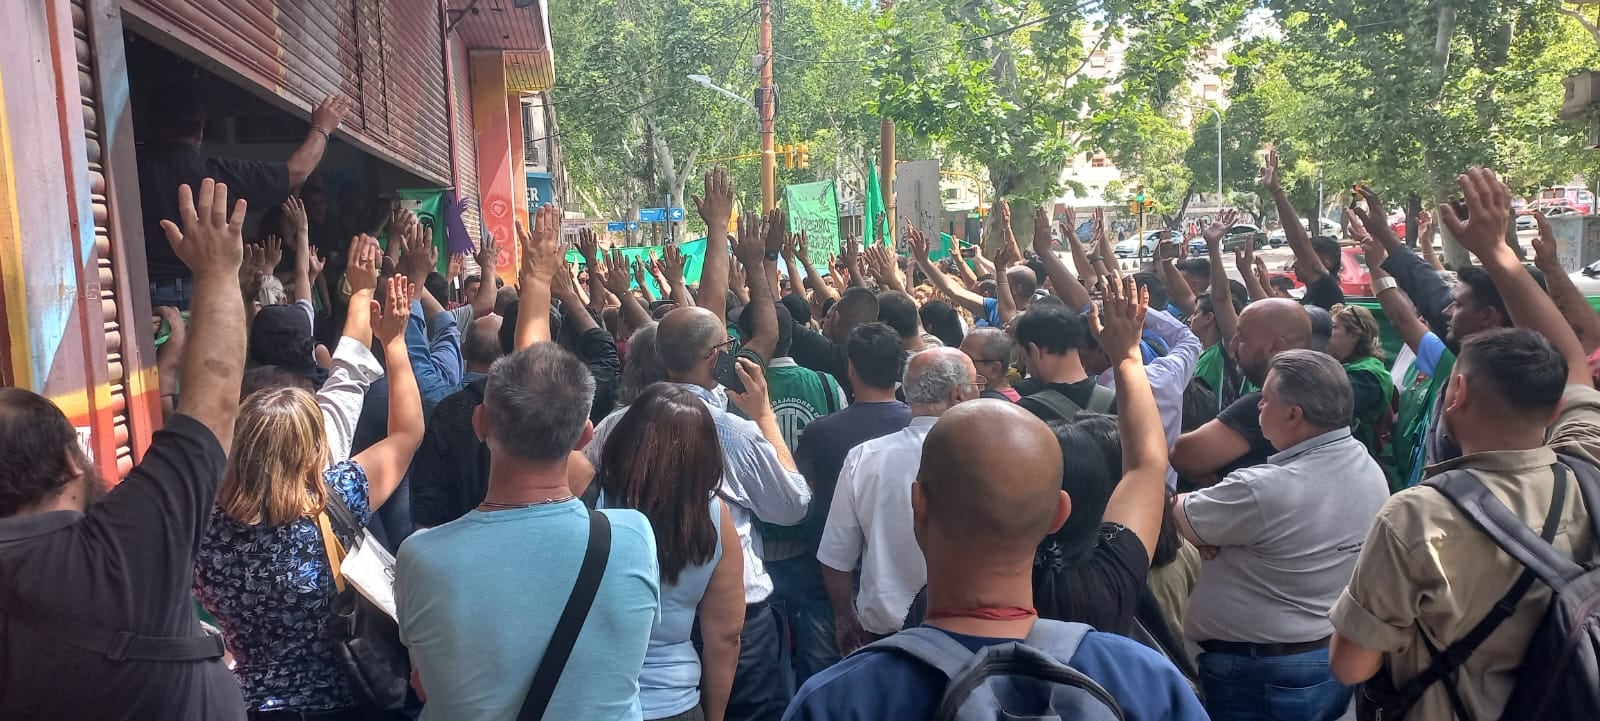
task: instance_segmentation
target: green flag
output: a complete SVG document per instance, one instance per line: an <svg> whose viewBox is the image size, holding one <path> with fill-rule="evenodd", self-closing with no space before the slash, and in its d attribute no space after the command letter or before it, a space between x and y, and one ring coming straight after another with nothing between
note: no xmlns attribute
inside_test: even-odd
<svg viewBox="0 0 1600 721"><path fill-rule="evenodd" d="M891 221L886 218L886 210L878 180L878 176L873 162L869 160L868 172L865 182L865 193L863 245L869 247L884 242L884 224Z"/></svg>
<svg viewBox="0 0 1600 721"><path fill-rule="evenodd" d="M833 180L812 183L788 185L785 190L787 212L790 233L805 232L810 250L812 263L826 263L828 257L840 254L839 218L836 189Z"/></svg>
<svg viewBox="0 0 1600 721"><path fill-rule="evenodd" d="M427 189L400 189L396 191L401 206L415 214L420 224L433 230L433 245L440 251L436 270L442 274L448 272L449 254L445 251L447 240L447 221L444 203L445 190L437 188ZM386 228L378 237L381 246L387 248L389 241Z"/></svg>

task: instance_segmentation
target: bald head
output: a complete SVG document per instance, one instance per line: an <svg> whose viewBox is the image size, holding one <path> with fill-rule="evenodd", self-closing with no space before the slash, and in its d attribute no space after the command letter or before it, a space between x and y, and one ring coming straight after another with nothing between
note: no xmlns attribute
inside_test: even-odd
<svg viewBox="0 0 1600 721"><path fill-rule="evenodd" d="M487 367L505 354L500 342L500 333L503 323L503 318L495 314L489 314L471 322L462 341L461 349L464 361L470 366L480 367L478 372L487 372Z"/></svg>
<svg viewBox="0 0 1600 721"><path fill-rule="evenodd" d="M1243 374L1258 386L1264 383L1273 357L1285 350L1310 348L1312 336L1312 320L1304 307L1294 300L1275 298L1251 302L1242 312L1230 350Z"/></svg>
<svg viewBox="0 0 1600 721"><path fill-rule="evenodd" d="M657 333L657 348L668 372L675 375L692 373L704 367L715 346L726 341L726 330L715 314L703 307L681 307L671 311L660 321Z"/></svg>
<svg viewBox="0 0 1600 721"><path fill-rule="evenodd" d="M925 439L918 480L926 516L917 521L923 532L982 553L1013 552L1031 557L1036 546L1055 526L1061 491L1062 458L1059 443L1044 422L1020 407L1006 401L982 399L960 404L944 413Z"/></svg>

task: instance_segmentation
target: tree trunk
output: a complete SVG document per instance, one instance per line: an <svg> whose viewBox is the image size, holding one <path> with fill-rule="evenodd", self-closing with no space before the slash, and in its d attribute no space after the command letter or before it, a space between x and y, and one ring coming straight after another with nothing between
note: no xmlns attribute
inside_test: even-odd
<svg viewBox="0 0 1600 721"><path fill-rule="evenodd" d="M1405 215L1406 213L1405 236L1404 241L1408 247L1414 249L1418 248L1419 219L1422 208L1421 198L1417 193L1413 192L1407 195Z"/></svg>

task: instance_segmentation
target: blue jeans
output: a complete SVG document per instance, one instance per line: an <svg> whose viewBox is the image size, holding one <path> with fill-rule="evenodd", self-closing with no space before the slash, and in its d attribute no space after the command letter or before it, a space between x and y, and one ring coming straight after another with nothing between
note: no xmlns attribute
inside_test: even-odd
<svg viewBox="0 0 1600 721"><path fill-rule="evenodd" d="M776 611L769 605L764 604L748 611L741 636L741 648L726 714L727 721L778 721L787 707L791 697L785 686L782 660L785 656L784 639Z"/></svg>
<svg viewBox="0 0 1600 721"><path fill-rule="evenodd" d="M166 306L175 308L181 311L189 310L194 285L189 281L180 279L171 281L159 281L150 283L150 294L152 311L156 308Z"/></svg>
<svg viewBox="0 0 1600 721"><path fill-rule="evenodd" d="M833 614L822 579L819 564L814 554L807 553L787 559L766 562L765 567L773 582L775 589L769 600L785 620L791 633L792 655L792 689L798 689L808 679L841 659L836 647Z"/></svg>
<svg viewBox="0 0 1600 721"><path fill-rule="evenodd" d="M1199 655L1198 663L1206 710L1214 721L1331 721L1341 716L1349 705L1353 690L1334 679L1329 668L1329 651L1325 648L1305 653L1274 657L1250 656L1207 652Z"/></svg>

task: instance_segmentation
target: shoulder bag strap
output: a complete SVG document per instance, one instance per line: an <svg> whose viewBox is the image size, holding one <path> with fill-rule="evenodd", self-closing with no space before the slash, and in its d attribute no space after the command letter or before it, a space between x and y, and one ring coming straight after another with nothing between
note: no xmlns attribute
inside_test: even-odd
<svg viewBox="0 0 1600 721"><path fill-rule="evenodd" d="M551 639L534 675L526 697L517 717L518 721L541 721L566 665L580 631L592 606L599 586L607 566L611 547L611 529L607 515L591 509L589 540L577 579Z"/></svg>
<svg viewBox="0 0 1600 721"><path fill-rule="evenodd" d="M1057 415L1060 420L1069 421L1082 409L1062 392L1052 389L1046 389L1027 397L1041 404Z"/></svg>
<svg viewBox="0 0 1600 721"><path fill-rule="evenodd" d="M825 397L826 410L830 414L837 411L837 396L835 390L831 387L827 376L821 371L813 369L821 385L823 393Z"/></svg>
<svg viewBox="0 0 1600 721"><path fill-rule="evenodd" d="M1093 389L1087 410L1091 412L1104 414L1109 412L1115 407L1115 392L1111 389L1097 384Z"/></svg>
<svg viewBox="0 0 1600 721"><path fill-rule="evenodd" d="M325 511L317 515L316 520L322 540L326 558L329 564L331 577L335 585L336 593L343 593L345 586L341 570L341 563L345 554L344 549L333 531L329 513Z"/></svg>
<svg viewBox="0 0 1600 721"><path fill-rule="evenodd" d="M102 655L110 661L155 661L170 662L218 659L224 656L225 645L221 636L206 634L191 636L165 637L139 635L126 631L113 631L77 622L69 622L41 609L31 601L22 597L8 581L0 579L0 610L11 620L65 645Z"/></svg>
<svg viewBox="0 0 1600 721"><path fill-rule="evenodd" d="M1531 569L1525 569L1511 588L1473 629L1440 652L1424 636L1423 640L1434 661L1421 673L1398 690L1408 708L1415 704L1432 684L1451 676L1494 631L1513 613L1537 576ZM1465 503L1479 492L1488 494L1487 488L1468 471L1456 469L1427 481L1470 516ZM1553 540L1563 514L1568 481L1565 466L1559 463L1551 467L1555 475L1553 500L1541 531L1541 538L1547 543ZM1446 689L1459 716L1464 708L1452 684ZM1471 718L1462 714L1463 719Z"/></svg>
<svg viewBox="0 0 1600 721"><path fill-rule="evenodd" d="M1510 511L1470 472L1445 474L1429 481L1452 502L1503 550L1553 589L1559 591L1572 579L1585 573L1583 568L1554 549L1550 542L1535 534L1522 519ZM1552 467L1556 477L1552 512L1557 523L1564 506L1568 480L1566 466L1558 463Z"/></svg>

